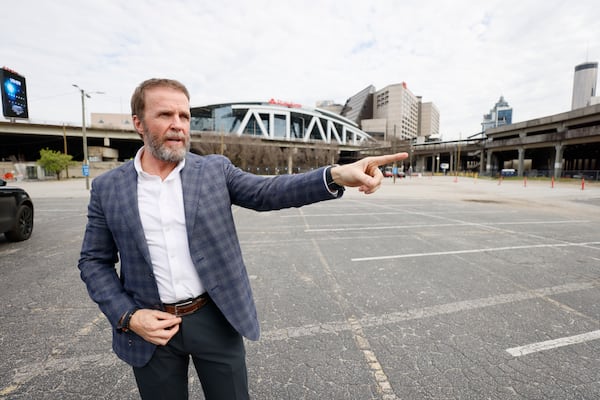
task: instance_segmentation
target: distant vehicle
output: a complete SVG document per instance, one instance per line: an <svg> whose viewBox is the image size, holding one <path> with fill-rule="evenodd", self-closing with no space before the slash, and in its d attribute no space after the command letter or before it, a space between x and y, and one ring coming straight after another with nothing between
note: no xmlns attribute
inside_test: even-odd
<svg viewBox="0 0 600 400"><path fill-rule="evenodd" d="M502 169L501 171L501 175L506 177L507 176L515 176L516 174L516 170L514 169Z"/></svg>
<svg viewBox="0 0 600 400"><path fill-rule="evenodd" d="M387 166L382 170L384 177L393 177L394 175L394 168L390 166ZM396 177L400 177L401 178L405 176L405 173L401 170L398 168L396 168Z"/></svg>
<svg viewBox="0 0 600 400"><path fill-rule="evenodd" d="M4 233L7 240L12 241L21 241L26 240L32 235L34 220L34 212L33 203L27 192L21 188L6 186L6 181L0 178L0 233Z"/></svg>

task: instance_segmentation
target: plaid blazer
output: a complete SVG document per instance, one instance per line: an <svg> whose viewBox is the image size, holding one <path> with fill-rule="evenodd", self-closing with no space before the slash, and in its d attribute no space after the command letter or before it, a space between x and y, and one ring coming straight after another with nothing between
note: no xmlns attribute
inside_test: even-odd
<svg viewBox="0 0 600 400"><path fill-rule="evenodd" d="M302 174L277 176L272 178L253 175L236 168L227 158L220 156L199 156L188 152L181 174L188 240L193 263L209 295L233 327L242 335L256 341L259 336L259 326L255 306L234 223L231 207L235 205L259 211L264 211L301 206L320 201L335 198L327 189L323 177L323 168ZM116 329L120 317L128 310L135 308L163 309L153 272L152 265L139 214L137 198L137 173L131 161L94 179L88 209L88 218L78 266L90 296L106 316L113 328L113 350L123 360L133 366L144 366L150 359L156 347L130 331L125 333ZM116 271L116 265L120 260L120 271Z"/></svg>

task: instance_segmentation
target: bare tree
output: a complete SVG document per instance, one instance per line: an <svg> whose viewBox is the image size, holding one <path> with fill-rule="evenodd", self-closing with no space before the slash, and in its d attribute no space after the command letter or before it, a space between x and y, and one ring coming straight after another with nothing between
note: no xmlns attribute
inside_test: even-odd
<svg viewBox="0 0 600 400"><path fill-rule="evenodd" d="M208 133L202 133L200 142L194 142L192 151L201 155L216 154L222 154L229 158L233 164L244 170L262 174L285 173L288 163L288 158L291 152L293 168L291 172L301 172L316 168L333 162L337 162L339 150L335 148L308 148L280 147L265 145L260 138L245 135L237 136L228 134Z"/></svg>

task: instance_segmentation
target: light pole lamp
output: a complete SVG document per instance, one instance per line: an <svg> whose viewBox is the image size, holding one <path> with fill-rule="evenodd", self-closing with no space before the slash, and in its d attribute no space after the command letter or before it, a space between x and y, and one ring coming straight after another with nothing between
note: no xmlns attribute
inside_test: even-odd
<svg viewBox="0 0 600 400"><path fill-rule="evenodd" d="M89 178L89 166L88 151L86 131L85 110L85 98L91 98L90 94L76 84L71 85L77 88L81 94L82 121L82 130L83 152L83 167L86 183L86 189L89 190L90 189ZM105 92L92 92L98 94L102 94Z"/></svg>

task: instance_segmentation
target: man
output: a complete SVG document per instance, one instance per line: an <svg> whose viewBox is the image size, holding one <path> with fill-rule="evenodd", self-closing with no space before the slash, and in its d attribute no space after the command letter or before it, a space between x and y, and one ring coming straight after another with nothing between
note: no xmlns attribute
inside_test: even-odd
<svg viewBox="0 0 600 400"><path fill-rule="evenodd" d="M243 336L256 341L259 336L259 326L254 302L231 211L232 204L261 211L301 206L342 196L345 186L355 187L367 194L377 190L383 177L377 166L407 158L407 153L377 157L369 157L352 164L322 168L309 173L268 178L245 173L235 167L223 156L200 156L190 153L190 119L189 92L180 82L164 79L151 79L139 84L132 97L131 106L134 125L144 142L135 159L94 179L88 209L88 220L78 266L91 298L97 303L113 327L113 349L118 356L132 366L142 399L186 399L188 395L188 363L191 356L207 399L248 399L248 389ZM115 267L120 258L120 270L118 274Z"/></svg>

